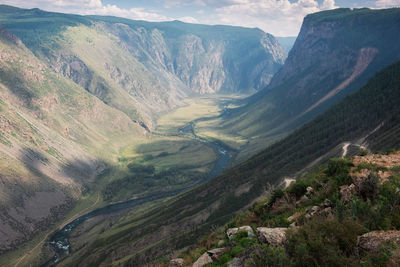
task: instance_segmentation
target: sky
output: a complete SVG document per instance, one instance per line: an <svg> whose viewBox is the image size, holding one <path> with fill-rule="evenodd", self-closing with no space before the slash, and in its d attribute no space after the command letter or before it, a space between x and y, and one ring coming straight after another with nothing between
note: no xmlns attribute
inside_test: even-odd
<svg viewBox="0 0 400 267"><path fill-rule="evenodd" d="M400 0L0 0L0 4L5 4L25 8L38 8L49 11L87 15L110 15L138 20L159 21L179 20L191 23L235 25L261 29L276 36L296 36L300 29L304 16L310 13L342 7L358 8L362 7L379 8L400 7Z"/></svg>

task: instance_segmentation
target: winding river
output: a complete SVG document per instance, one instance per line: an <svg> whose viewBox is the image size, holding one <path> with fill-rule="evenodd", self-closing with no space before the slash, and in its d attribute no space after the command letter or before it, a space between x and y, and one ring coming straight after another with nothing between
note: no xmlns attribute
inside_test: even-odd
<svg viewBox="0 0 400 267"><path fill-rule="evenodd" d="M224 146L216 142L211 142L196 135L194 131L194 122L190 122L189 124L178 130L182 134L189 135L189 137L199 141L213 148L218 153L218 157L213 168L205 178L194 183L184 188L172 191L132 199L122 202L114 203L98 209L96 209L81 216L71 222L53 234L50 239L49 243L55 251L55 255L49 261L42 265L42 267L55 265L70 254L70 247L69 236L72 230L73 230L79 225L88 219L101 215L115 213L144 203L168 197L171 197L189 189L204 183L210 180L214 177L222 173L227 166L231 157L230 150Z"/></svg>

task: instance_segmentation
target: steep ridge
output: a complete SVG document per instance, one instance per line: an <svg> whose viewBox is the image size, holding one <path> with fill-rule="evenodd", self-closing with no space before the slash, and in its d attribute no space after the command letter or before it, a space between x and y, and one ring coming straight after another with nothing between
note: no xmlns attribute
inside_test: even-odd
<svg viewBox="0 0 400 267"><path fill-rule="evenodd" d="M221 121L221 129L243 136L251 137L249 145L242 154L251 154L263 147L275 141L322 112L345 96L360 88L363 84L379 70L400 58L398 29L400 25L400 8L383 10L357 9L339 9L312 14L305 17L300 33L282 69L275 75L267 88L249 98L244 106L235 110L231 110Z"/></svg>
<svg viewBox="0 0 400 267"><path fill-rule="evenodd" d="M153 128L157 114L173 109L182 104L182 99L189 95L211 93L247 93L262 89L268 84L272 76L282 65L286 55L284 50L273 36L257 29L223 26L192 25L177 21L161 23L154 23L110 17L90 16L80 16L46 12L37 9L27 10L0 6L1 23L20 38L34 54L45 62L52 69L77 83L109 105L122 111L134 120L144 122L149 128Z"/></svg>
<svg viewBox="0 0 400 267"><path fill-rule="evenodd" d="M113 154L133 138L144 138L145 134L143 129L129 119L125 114L108 106L71 81L56 74L32 54L17 37L1 26L0 33L0 153L1 184L0 205L2 211L0 217L0 251L6 250L44 230L57 219L61 219L85 189L93 183L96 174L107 166L108 157L103 154L106 145L109 155Z"/></svg>
<svg viewBox="0 0 400 267"><path fill-rule="evenodd" d="M280 184L284 177L293 177L316 159L325 156L342 155L342 143L355 142L362 139L366 147L375 150L390 148L400 148L400 142L397 135L400 110L398 103L400 99L400 61L377 73L360 91L347 97L326 112L297 130L284 139L208 183L161 204L142 215L134 215L126 216L108 229L107 233L91 232L91 236L98 235L97 240L74 251L74 257L66 260L65 264L86 265L90 263L105 264L116 262L137 265L150 262L158 255L163 255L191 244L197 237L216 225L226 222L237 211L247 206L253 201ZM106 222L97 229L102 229L110 222ZM80 238L88 240L84 234ZM386 138L397 136L394 140Z"/></svg>

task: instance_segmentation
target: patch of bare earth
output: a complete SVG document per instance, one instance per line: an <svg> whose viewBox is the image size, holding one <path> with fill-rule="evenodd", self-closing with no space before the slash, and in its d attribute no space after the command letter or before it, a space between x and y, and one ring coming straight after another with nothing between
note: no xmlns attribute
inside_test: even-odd
<svg viewBox="0 0 400 267"><path fill-rule="evenodd" d="M387 171L381 170L378 171L378 174L381 178L381 182L385 182L389 177L393 175L393 173L390 169L397 166L400 166L400 151L395 152L388 155L378 154L371 154L364 156L357 156L353 157L353 162L355 166L353 170L352 176L356 178L366 177L372 172L367 169L363 169L358 172L354 172L360 164L364 163L376 165L382 167L389 169Z"/></svg>

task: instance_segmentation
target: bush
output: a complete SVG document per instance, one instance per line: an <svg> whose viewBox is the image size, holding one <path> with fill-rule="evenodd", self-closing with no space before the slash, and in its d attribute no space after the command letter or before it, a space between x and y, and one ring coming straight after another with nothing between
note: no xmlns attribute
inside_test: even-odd
<svg viewBox="0 0 400 267"><path fill-rule="evenodd" d="M276 267L280 267L293 266L293 264L289 257L288 257L284 248L276 247L265 245L261 245L260 247L256 248L254 252L252 253L250 261L248 263L255 266Z"/></svg>
<svg viewBox="0 0 400 267"><path fill-rule="evenodd" d="M235 257L244 251L245 251L245 248L240 245L236 245L238 246L234 246L231 250L231 253L232 257Z"/></svg>
<svg viewBox="0 0 400 267"><path fill-rule="evenodd" d="M298 199L305 194L308 186L310 186L302 179L300 179L293 183L287 188L287 192L296 196L297 200Z"/></svg>
<svg viewBox="0 0 400 267"><path fill-rule="evenodd" d="M378 193L378 183L380 179L380 177L378 174L374 173L370 173L367 178L363 181L359 190L359 192L362 198L365 200L369 199L370 200L373 202L375 201L375 198Z"/></svg>
<svg viewBox="0 0 400 267"><path fill-rule="evenodd" d="M369 153L367 149L364 148L360 148L357 154L359 156L365 156L369 154L367 153Z"/></svg>
<svg viewBox="0 0 400 267"><path fill-rule="evenodd" d="M282 189L278 188L279 189L276 189L272 192L271 197L268 203L269 206L272 206L276 201L277 200L283 197L284 195L284 191Z"/></svg>
<svg viewBox="0 0 400 267"><path fill-rule="evenodd" d="M355 253L357 238L362 232L363 227L353 220L345 220L340 222L336 219L329 220L315 219L301 228L297 231L289 231L287 249L289 256L293 259L295 266L357 266L357 260Z"/></svg>
<svg viewBox="0 0 400 267"><path fill-rule="evenodd" d="M327 171L326 169L326 174L329 176L333 177L339 175L348 174L351 167L355 165L351 162L341 158L334 158L329 161Z"/></svg>

